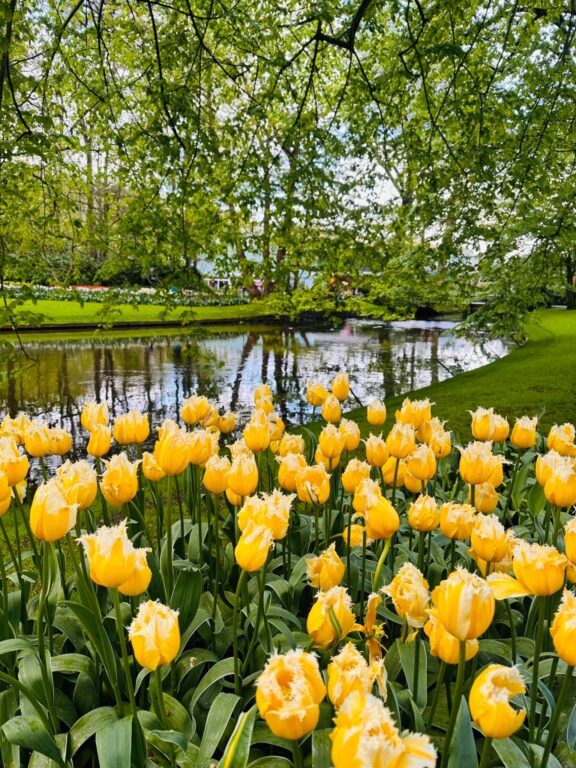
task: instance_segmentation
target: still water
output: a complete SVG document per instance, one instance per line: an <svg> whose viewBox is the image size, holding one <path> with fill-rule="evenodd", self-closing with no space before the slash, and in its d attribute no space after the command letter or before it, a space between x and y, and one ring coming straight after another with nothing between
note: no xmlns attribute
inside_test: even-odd
<svg viewBox="0 0 576 768"><path fill-rule="evenodd" d="M262 381L271 384L278 410L288 426L303 422L312 412L304 397L306 381L316 379L328 384L336 371L347 370L357 401L350 400L350 407L377 398L381 399L444 380L458 372L481 366L508 352L505 342L473 343L454 336L452 321L379 322L348 319L340 329L332 330L300 326L258 325L215 326L207 329L203 339L184 334L125 339L93 338L60 342L49 341L31 344L27 347L37 362L22 374L9 374L0 380L0 412L14 414L20 410L44 419L51 426L58 424L72 432L76 445L85 443L85 436L76 435L80 412L86 400L108 401L112 417L135 408L148 413L153 428L167 417L178 418L182 400L193 393L206 394L224 410L232 409L244 418L251 408L253 388Z"/></svg>

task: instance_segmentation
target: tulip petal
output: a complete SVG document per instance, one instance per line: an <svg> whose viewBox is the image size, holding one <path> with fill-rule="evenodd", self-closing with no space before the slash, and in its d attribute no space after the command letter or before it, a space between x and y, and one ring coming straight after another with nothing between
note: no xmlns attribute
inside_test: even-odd
<svg viewBox="0 0 576 768"><path fill-rule="evenodd" d="M496 599L501 600L510 598L528 596L534 594L525 587L517 580L508 574L499 573L495 573L488 576L487 580Z"/></svg>

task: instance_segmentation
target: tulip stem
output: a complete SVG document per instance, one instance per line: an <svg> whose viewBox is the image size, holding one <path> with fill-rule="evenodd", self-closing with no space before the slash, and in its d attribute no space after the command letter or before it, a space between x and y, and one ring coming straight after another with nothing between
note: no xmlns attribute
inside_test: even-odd
<svg viewBox="0 0 576 768"><path fill-rule="evenodd" d="M348 517L347 540L347 584L349 591L351 588L351 575L351 538L352 516L352 507Z"/></svg>
<svg viewBox="0 0 576 768"><path fill-rule="evenodd" d="M217 506L217 502L212 494L206 496L208 502L211 507L211 511L213 516L214 524L215 558L214 580L213 603L212 616L214 637L215 635L216 618L217 606L217 598L219 585L220 571L220 545L219 522L219 511Z"/></svg>
<svg viewBox="0 0 576 768"><path fill-rule="evenodd" d="M41 570L41 564L40 557L35 538L31 530L29 517L24 508L17 488L15 486L14 491L14 496L19 510L26 528L31 547L32 547L34 563L40 575ZM17 522L15 519L15 526L17 531ZM21 561L20 566L21 568Z"/></svg>
<svg viewBox="0 0 576 768"><path fill-rule="evenodd" d="M568 665L555 707L553 716L550 723L548 736L539 768L547 768L548 761L556 734L559 719L561 714L564 701L575 667Z"/></svg>
<svg viewBox="0 0 576 768"><path fill-rule="evenodd" d="M292 746L293 760L294 768L302 768L303 764L302 755L301 749L297 740L292 741Z"/></svg>
<svg viewBox="0 0 576 768"><path fill-rule="evenodd" d="M393 486L391 500L392 507L395 503L397 485L397 481L399 469L400 459L396 457L395 469L394 467Z"/></svg>
<svg viewBox="0 0 576 768"><path fill-rule="evenodd" d="M450 718L444 741L441 768L445 768L448 761L450 747L458 712L460 708L465 673L466 659L466 640L459 640L459 657L457 677L450 715Z"/></svg>
<svg viewBox="0 0 576 768"><path fill-rule="evenodd" d="M167 719L165 705L163 695L162 670L161 666L158 666L154 672L156 688L156 693L157 715L161 723L163 729L169 730L169 724ZM175 768L176 764L172 745L168 745L170 761L170 765Z"/></svg>
<svg viewBox="0 0 576 768"><path fill-rule="evenodd" d="M489 737L485 737L481 757L479 768L487 768L491 747L492 739Z"/></svg>
<svg viewBox="0 0 576 768"><path fill-rule="evenodd" d="M266 580L267 561L266 561L258 577L259 587L259 596L256 619L253 632L242 668L242 675L244 675L247 669L257 641L260 627L264 604L264 595Z"/></svg>
<svg viewBox="0 0 576 768"><path fill-rule="evenodd" d="M168 604L170 602L173 589L173 557L172 534L172 519L171 515L172 499L171 477L169 474L166 479L166 508L165 512L166 526L166 544L168 555L167 581L166 588Z"/></svg>
<svg viewBox="0 0 576 768"><path fill-rule="evenodd" d="M516 646L516 630L513 619L513 616L510 604L508 600L504 600L505 605L511 634L511 647L512 663L516 664L517 655Z"/></svg>
<svg viewBox="0 0 576 768"><path fill-rule="evenodd" d="M391 545L392 537L390 537L385 540L385 543L383 549L378 561L376 569L374 574L372 586L372 591L376 592L378 588L378 584L383 566L387 556L390 550Z"/></svg>
<svg viewBox="0 0 576 768"><path fill-rule="evenodd" d="M102 515L103 519L106 526L110 526L110 520L106 501L100 488ZM100 477L102 476L102 462L100 457L96 457L96 464L97 472Z"/></svg>
<svg viewBox="0 0 576 768"><path fill-rule="evenodd" d="M560 528L561 512L561 508L557 505L553 507L554 525L552 541L552 546L557 547L557 541Z"/></svg>
<svg viewBox="0 0 576 768"><path fill-rule="evenodd" d="M10 539L5 528L2 516L0 516L0 527L11 558L13 566L17 576L21 591L23 591L24 587L21 574L22 570L22 565L20 559L20 550L18 547L18 560ZM18 532L18 522L15 515L14 525L15 523L15 531Z"/></svg>
<svg viewBox="0 0 576 768"><path fill-rule="evenodd" d="M507 522L507 515L511 500L517 474L521 457L521 452L519 448L514 465L509 487L504 506L502 517L502 523L506 528Z"/></svg>
<svg viewBox="0 0 576 768"><path fill-rule="evenodd" d="M360 615L364 617L365 586L366 574L367 537L365 525L363 529L362 552L361 584Z"/></svg>
<svg viewBox="0 0 576 768"><path fill-rule="evenodd" d="M137 711L132 678L127 650L124 626L123 624L119 596L117 589L111 589L114 607L118 633L121 649L122 663L124 670L132 714L134 721L137 719Z"/></svg>
<svg viewBox="0 0 576 768"><path fill-rule="evenodd" d="M534 597L538 602L538 616L536 629L535 648L533 663L532 683L530 693L531 697L530 704L529 727L529 742L533 742L535 727L536 704L538 696L538 675L540 656L541 655L545 618L546 598L539 596Z"/></svg>
<svg viewBox="0 0 576 768"><path fill-rule="evenodd" d="M475 508L476 504L476 488L475 484L470 484L471 502L471 506Z"/></svg>
<svg viewBox="0 0 576 768"><path fill-rule="evenodd" d="M237 696L241 695L242 689L239 663L238 642L238 624L240 597L242 588L246 575L246 571L242 568L238 581L235 596L233 615L233 639L235 691Z"/></svg>
<svg viewBox="0 0 576 768"><path fill-rule="evenodd" d="M51 546L48 542L44 541L42 545L43 549L42 556L42 564L41 587L39 601L37 611L37 632L40 666L42 681L47 702L51 702L51 691L52 687L48 675L48 661L44 639L45 639L44 619L46 626L46 633L48 637L50 645L52 645L52 629L49 612L46 606L46 602L50 578L50 572ZM52 705L48 707L52 724L55 734L58 730L58 720L55 714Z"/></svg>
<svg viewBox="0 0 576 768"><path fill-rule="evenodd" d="M320 532L319 517L319 509L317 504L314 504L313 510L314 508L315 528L315 535L314 552L317 556L319 549Z"/></svg>
<svg viewBox="0 0 576 768"><path fill-rule="evenodd" d="M428 718L426 729L427 733L431 730L435 713L439 700L440 692L446 669L446 662L442 661L440 665L437 677L435 690Z"/></svg>
<svg viewBox="0 0 576 768"><path fill-rule="evenodd" d="M419 531L418 547L418 551L417 566L420 571L423 571L424 559L424 544L426 532L424 531Z"/></svg>

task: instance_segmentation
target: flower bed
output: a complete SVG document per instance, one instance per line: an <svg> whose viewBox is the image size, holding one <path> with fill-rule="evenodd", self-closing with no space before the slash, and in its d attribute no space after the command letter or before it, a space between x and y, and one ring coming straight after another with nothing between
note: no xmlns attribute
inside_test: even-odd
<svg viewBox="0 0 576 768"><path fill-rule="evenodd" d="M568 765L574 754L573 667L576 662L576 526L569 512L576 502L575 436L572 424L553 427L546 439L537 433L537 419L519 418L513 427L490 408L472 414L472 443L455 449L454 437L432 413L429 401L405 401L389 430L385 405L374 401L365 413L374 433L363 442L357 424L341 417L350 386L342 373L330 385L310 384L305 395L327 423L320 433L286 434L267 384L256 388L254 414L239 435L234 414L220 414L205 397L188 397L180 414L184 426L167 419L159 428L154 453L140 453L150 431L147 417L134 411L109 424L107 404L87 403L80 418L87 444L87 461L65 462L71 436L25 417L5 418L0 427L0 529L3 535L0 659L2 718L0 746L3 764L130 766L281 766L405 768L505 765L511 767ZM25 503L25 484L31 462L38 462L45 479ZM49 454L63 456L55 475L48 478L44 457ZM106 460L113 439L125 450ZM8 535L6 516L13 516L15 537Z"/></svg>

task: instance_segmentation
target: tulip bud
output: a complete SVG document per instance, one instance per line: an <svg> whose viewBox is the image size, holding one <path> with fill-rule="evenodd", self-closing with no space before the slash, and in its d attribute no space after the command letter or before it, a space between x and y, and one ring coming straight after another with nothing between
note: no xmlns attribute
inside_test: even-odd
<svg viewBox="0 0 576 768"><path fill-rule="evenodd" d="M129 638L131 642L135 658L142 667L155 671L159 665L168 665L175 659L180 648L180 633L178 621L178 612L171 609L161 603L150 600L141 604L136 617L132 622L129 629Z"/></svg>
<svg viewBox="0 0 576 768"><path fill-rule="evenodd" d="M130 577L123 583L118 586L118 591L127 596L137 596L143 594L147 589L150 583L152 577L152 573L147 562L146 552L151 550L143 549L136 549L135 567Z"/></svg>
<svg viewBox="0 0 576 768"><path fill-rule="evenodd" d="M106 454L110 449L112 438L112 432L110 427L100 424L94 424L90 434L90 438L86 449L88 454L99 459Z"/></svg>
<svg viewBox="0 0 576 768"><path fill-rule="evenodd" d="M469 696L470 713L473 720L481 729L486 737L500 739L509 737L519 729L524 721L526 714L525 710L516 710L509 703L512 698L526 692L526 687L519 671L516 667L508 667L497 664L492 664L487 667L477 676L472 685Z"/></svg>
<svg viewBox="0 0 576 768"><path fill-rule="evenodd" d="M285 490L291 492L296 491L296 478L299 471L307 465L306 459L302 454L294 453L288 453L285 455L276 458L279 463L278 480L279 485Z"/></svg>
<svg viewBox="0 0 576 768"><path fill-rule="evenodd" d="M341 417L341 408L339 400L333 395L328 395L323 403L321 413L324 420L330 423L335 423L339 421Z"/></svg>
<svg viewBox="0 0 576 768"><path fill-rule="evenodd" d="M68 491L70 494L70 500L78 503L78 509L83 510L89 507L94 501L96 497L98 488L96 471L87 462L83 460L73 463L66 461L57 469L57 478Z"/></svg>
<svg viewBox="0 0 576 768"><path fill-rule="evenodd" d="M233 431L236 425L237 417L233 412L228 411L219 418L218 427L220 432L224 434L228 434Z"/></svg>
<svg viewBox="0 0 576 768"><path fill-rule="evenodd" d="M203 396L191 396L183 401L181 412L182 420L187 424L193 426L205 418L209 413L212 407L207 397Z"/></svg>
<svg viewBox="0 0 576 768"><path fill-rule="evenodd" d="M49 430L49 446L50 448L49 452L54 455L63 456L71 450L72 446L72 439L69 433L60 428L53 428Z"/></svg>
<svg viewBox="0 0 576 768"><path fill-rule="evenodd" d="M36 421L32 421L26 429L24 435L24 445L28 454L34 457L45 457L50 451L50 433L47 426Z"/></svg>
<svg viewBox="0 0 576 768"><path fill-rule="evenodd" d="M228 488L241 497L249 496L256 490L258 483L258 469L253 455L242 454L233 459L228 475Z"/></svg>
<svg viewBox="0 0 576 768"><path fill-rule="evenodd" d="M491 442L474 442L469 444L466 448L460 448L461 455L459 465L459 470L464 482L475 485L487 482L494 467L494 458L492 452L492 446Z"/></svg>
<svg viewBox="0 0 576 768"><path fill-rule="evenodd" d="M438 617L448 632L460 640L468 640L477 638L485 632L492 622L495 611L495 600L489 585L484 579L461 568L456 568L432 593L432 600L438 612Z"/></svg>
<svg viewBox="0 0 576 768"><path fill-rule="evenodd" d="M420 495L411 505L408 510L408 517L409 525L415 530L427 532L434 530L439 526L440 520L440 511L434 498L430 496Z"/></svg>
<svg viewBox="0 0 576 768"><path fill-rule="evenodd" d="M140 461L131 463L125 453L113 456L110 460L105 461L106 469L102 477L100 486L102 494L107 502L111 505L115 506L119 506L129 501L134 498L138 490L138 467Z"/></svg>
<svg viewBox="0 0 576 768"><path fill-rule="evenodd" d="M555 650L558 655L568 666L576 666L576 596L570 591L564 588L562 600L559 607L554 617L550 630Z"/></svg>
<svg viewBox="0 0 576 768"><path fill-rule="evenodd" d="M25 479L27 475L29 467L29 461L27 456L21 453L15 440L10 437L0 438L0 469L6 473L8 480L8 484L12 486L16 485Z"/></svg>
<svg viewBox="0 0 576 768"><path fill-rule="evenodd" d="M391 456L398 459L403 459L410 455L415 450L415 435L414 428L411 424L395 423L386 439L386 445Z"/></svg>
<svg viewBox="0 0 576 768"><path fill-rule="evenodd" d="M270 549L273 545L272 531L266 526L257 524L250 522L243 531L239 539L234 551L236 561L240 568L248 572L253 572L258 570L266 563Z"/></svg>
<svg viewBox="0 0 576 768"><path fill-rule="evenodd" d="M437 657L447 664L455 665L459 663L459 640L448 632L439 618L437 609L433 608L428 611L429 616L428 620L424 626L424 632L428 636L430 644L430 652L432 656ZM467 662L479 652L479 643L477 639L466 640L466 653L465 657Z"/></svg>
<svg viewBox="0 0 576 768"><path fill-rule="evenodd" d="M574 443L576 436L575 426L570 423L566 423L562 425L553 425L550 431L547 439L547 443L549 450L553 450L563 456L576 456L576 447Z"/></svg>
<svg viewBox="0 0 576 768"><path fill-rule="evenodd" d="M228 486L228 475L231 465L228 458L215 455L210 457L206 463L203 478L203 484L210 493L217 494L225 492Z"/></svg>
<svg viewBox="0 0 576 768"><path fill-rule="evenodd" d="M429 585L419 569L409 562L405 562L400 569L390 584L382 588L382 592L391 598L398 616L405 620L411 628L421 628L428 619L427 609L430 600Z"/></svg>
<svg viewBox="0 0 576 768"><path fill-rule="evenodd" d="M370 465L357 459L351 459L348 463L341 477L342 484L346 492L353 493L360 482L364 479L369 478L370 474Z"/></svg>
<svg viewBox="0 0 576 768"><path fill-rule="evenodd" d="M58 478L53 478L47 482L41 484L36 491L30 509L30 527L33 533L37 538L48 542L57 540L65 536L76 524L78 505L72 498L72 494Z"/></svg>
<svg viewBox="0 0 576 768"><path fill-rule="evenodd" d="M379 400L374 400L367 406L367 422L373 426L380 426L385 423L387 416L387 412L384 403Z"/></svg>
<svg viewBox="0 0 576 768"><path fill-rule="evenodd" d="M344 440L344 449L351 452L356 450L360 443L361 435L359 426L354 421L343 418L339 426L339 431Z"/></svg>
<svg viewBox="0 0 576 768"><path fill-rule="evenodd" d="M502 560L507 556L509 547L509 541L505 530L503 526L495 515L490 515L478 514L475 517L471 535L471 545L478 557L487 562L493 562Z"/></svg>
<svg viewBox="0 0 576 768"><path fill-rule="evenodd" d="M416 478L423 481L429 480L433 477L436 471L436 460L433 452L431 448L425 444L418 445L407 460L407 470Z"/></svg>
<svg viewBox="0 0 576 768"><path fill-rule="evenodd" d="M190 458L191 446L188 434L179 428L177 424L168 420L158 429L159 439L155 442L154 451L154 459L165 475L172 476L180 474L186 469L190 462Z"/></svg>
<svg viewBox="0 0 576 768"><path fill-rule="evenodd" d="M120 445L136 444L140 444L146 441L150 434L150 428L147 415L143 414L139 410L135 410L118 416L114 425L113 437Z"/></svg>
<svg viewBox="0 0 576 768"><path fill-rule="evenodd" d="M525 416L516 420L510 438L512 445L519 449L526 449L533 448L536 443L537 433L536 435L537 417L531 418Z"/></svg>
<svg viewBox="0 0 576 768"><path fill-rule="evenodd" d="M251 419L243 430L244 439L247 445L253 452L258 453L264 451L269 446L270 440L270 426L266 414L262 411L255 411Z"/></svg>
<svg viewBox="0 0 576 768"><path fill-rule="evenodd" d="M306 396L307 401L315 408L321 406L329 395L328 391L320 384L316 384L308 383L307 387Z"/></svg>
<svg viewBox="0 0 576 768"><path fill-rule="evenodd" d="M147 452L143 452L142 473L146 479L152 482L157 482L161 480L166 476L165 473L156 460L153 453Z"/></svg>
<svg viewBox="0 0 576 768"><path fill-rule="evenodd" d="M327 591L318 593L317 598L308 615L307 622L307 632L313 639L316 646L323 648L327 648L335 645L357 626L354 614L352 612L352 600L344 587L336 586Z"/></svg>
<svg viewBox="0 0 576 768"><path fill-rule="evenodd" d="M315 656L300 649L294 649L282 655L274 654L267 662L257 681L256 702L260 714L265 720L272 733L281 738L296 740L313 731L319 720L319 705L326 695L326 691Z"/></svg>
<svg viewBox="0 0 576 768"><path fill-rule="evenodd" d="M470 537L476 518L476 512L475 508L469 505L461 504L454 502L443 503L440 509L440 529L444 536L451 539L464 540Z"/></svg>
<svg viewBox="0 0 576 768"><path fill-rule="evenodd" d="M378 467L382 467L388 459L389 454L388 449L384 440L381 436L377 436L370 434L369 438L365 441L366 459L371 466Z"/></svg>
<svg viewBox="0 0 576 768"><path fill-rule="evenodd" d="M109 421L109 411L107 403L97 403L93 401L90 401L85 404L81 414L81 423L84 428L91 432L98 425L107 426Z"/></svg>
<svg viewBox="0 0 576 768"><path fill-rule="evenodd" d="M326 457L331 458L339 457L344 448L345 442L345 438L337 427L332 424L328 424L321 432L319 438L319 448Z"/></svg>
<svg viewBox="0 0 576 768"><path fill-rule="evenodd" d="M487 482L474 486L474 506L478 512L489 514L498 506L499 495L492 484ZM470 504L472 500L472 494L471 487L468 488L468 503Z"/></svg>
<svg viewBox="0 0 576 768"><path fill-rule="evenodd" d="M318 556L306 558L307 568L307 575L310 585L315 588L326 591L335 586L339 585L344 575L345 570L345 566L343 562L336 552L335 543L333 543Z"/></svg>
<svg viewBox="0 0 576 768"><path fill-rule="evenodd" d="M348 374L340 372L334 378L331 387L333 395L340 401L344 400L349 396L350 388Z"/></svg>

